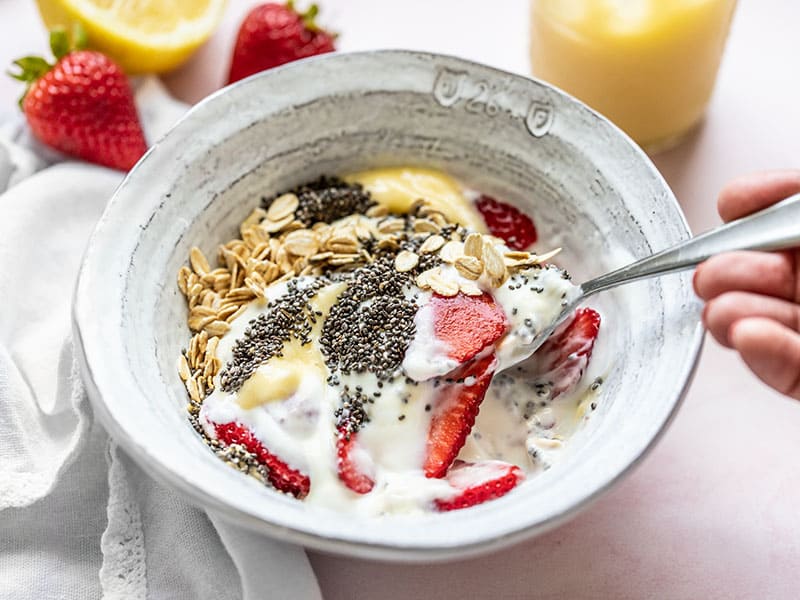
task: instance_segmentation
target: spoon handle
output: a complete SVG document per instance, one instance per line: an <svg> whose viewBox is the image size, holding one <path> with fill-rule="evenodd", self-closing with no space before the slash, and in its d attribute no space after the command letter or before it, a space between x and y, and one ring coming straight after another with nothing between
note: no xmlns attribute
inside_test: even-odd
<svg viewBox="0 0 800 600"><path fill-rule="evenodd" d="M583 297L632 281L685 269L695 266L715 254L737 250L756 250L769 251L800 247L800 194L796 194L776 204L753 214L721 226L621 268L583 283L581 287Z"/></svg>

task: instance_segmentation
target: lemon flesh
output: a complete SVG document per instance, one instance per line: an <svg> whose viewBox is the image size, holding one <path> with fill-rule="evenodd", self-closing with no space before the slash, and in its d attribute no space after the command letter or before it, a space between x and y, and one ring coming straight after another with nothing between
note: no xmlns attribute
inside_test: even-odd
<svg viewBox="0 0 800 600"><path fill-rule="evenodd" d="M212 33L221 19L226 0L106 0L36 0L41 16L48 29L60 26L69 28L76 22L80 22L86 30L90 48L100 51L112 58L129 74L169 71L183 63Z"/></svg>

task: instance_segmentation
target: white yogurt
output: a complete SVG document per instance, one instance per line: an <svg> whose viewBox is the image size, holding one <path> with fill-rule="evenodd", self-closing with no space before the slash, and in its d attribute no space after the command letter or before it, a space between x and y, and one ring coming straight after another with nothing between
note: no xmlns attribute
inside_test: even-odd
<svg viewBox="0 0 800 600"><path fill-rule="evenodd" d="M199 419L209 437L216 437L211 423L237 422L250 429L266 448L290 466L308 475L312 483L306 502L364 514L380 514L404 512L422 512L436 498L448 498L455 492L445 480L426 478L422 470L431 411L424 408L434 400L435 390L431 382L409 387L402 376L379 387L377 378L371 373L340 375L341 384L354 389L359 386L368 397L378 390L382 394L370 408L370 421L356 434L360 449L355 458L373 478L376 484L369 494L359 495L349 489L339 480L336 464L336 421L334 414L340 403L340 389L327 384L327 367L323 377L316 377L311 371L292 396L283 401L245 409L240 406L236 393L221 390L218 374L215 380L215 390L203 401ZM242 337L250 321L266 310L266 303L254 303L232 325L230 332L220 341L216 354L224 365L232 361L235 342ZM285 284L269 287L268 301L275 300L288 291Z"/></svg>
<svg viewBox="0 0 800 600"><path fill-rule="evenodd" d="M530 355L528 348L538 334L547 328L558 319L563 307L578 295L580 289L562 276L564 272L554 267L544 267L537 269L529 269L510 278L501 286L492 292L496 301L503 306L511 325L509 332L498 346L497 355L499 362L498 371L502 371Z"/></svg>
<svg viewBox="0 0 800 600"><path fill-rule="evenodd" d="M402 364L403 369L410 378L419 382L449 373L458 366L458 362L449 356L450 347L446 342L435 337L434 328L434 311L432 305L426 299L415 315L414 321L416 329L416 334L412 339Z"/></svg>
<svg viewBox="0 0 800 600"><path fill-rule="evenodd" d="M416 303L415 332L402 362L402 375L380 385L372 373L346 375L335 373L339 386L329 384L330 372L320 351L317 327L312 343L301 348L285 345L283 363L273 358L257 368L256 373L235 392L223 392L217 374L213 393L205 398L198 417L208 436L215 437L214 424L237 422L248 428L271 453L309 477L311 486L305 502L359 514L410 513L428 511L434 499L446 500L458 492L444 479L427 479L423 471L428 433L440 390L436 380L457 368L447 343L436 338L431 292L407 288L406 298ZM525 371L526 363L495 376L483 402L474 427L458 457L467 461L501 460L515 464L529 473L551 466L562 454L562 447L578 423L590 411L597 392L587 392L588 384L551 402L528 379L511 376ZM474 286L492 295L507 315L509 330L496 349L500 372L526 356L528 344L559 315L563 304L573 298L577 290L556 268L531 269L494 289L485 272L476 282L465 279L451 264L441 265L441 277L452 282ZM405 167L374 170L345 177L362 184L376 202L393 214L406 214L421 197L450 221L485 234L486 226L474 203L480 193L463 188L456 180L438 171ZM375 482L372 491L361 496L347 488L337 476L337 416L344 384L376 400L368 406L369 419L357 432L349 458ZM288 293L287 283L269 285L266 300L251 303L218 344L217 356L224 366L232 361L235 343L244 337L250 321L266 310L266 304ZM334 224L347 225L356 235L376 229L377 220L362 215L348 215ZM502 255L509 250L499 239L485 235ZM300 290L313 283L314 279L302 276L296 280ZM453 477L481 475L480 470L466 470ZM499 467L487 466L487 477ZM611 369L608 362L600 363L605 372ZM303 365L300 378L294 367ZM330 298L320 303L330 308Z"/></svg>
<svg viewBox="0 0 800 600"><path fill-rule="evenodd" d="M411 290L420 306L415 318L416 331L402 364L405 373L418 384L410 386L403 375L379 387L377 378L371 373L339 375L340 384L360 389L368 396L380 391L380 395L369 407L369 421L358 431L354 461L376 482L371 492L361 495L349 490L338 478L336 462L336 410L340 404L340 389L326 382L330 373L319 355L321 367L310 369L290 398L243 409L235 392L223 392L217 375L214 391L204 400L199 418L209 436L216 436L210 423L238 422L250 429L270 452L310 477L311 489L305 501L347 512L376 515L428 511L433 499L446 499L457 493L446 480L425 478L422 468L433 405L438 393L434 378L451 372L459 363L448 356L448 344L435 338L431 294ZM474 428L458 458L469 461L502 460L515 464L529 472L548 467L559 457L561 447L578 420L577 392L542 407L528 381L499 375L489 388ZM511 328L497 349L501 367L516 362L527 343L554 320L577 289L556 268L536 268L514 276L498 289L491 289L485 280L477 283L492 294L505 311ZM266 310L266 302L253 302L219 343L217 354L224 366L232 360L235 342L243 336L250 321ZM267 301L275 300L288 291L285 283L268 287ZM442 268L443 276L461 281L461 276L452 266ZM314 280L301 277L299 287L308 286ZM319 352L318 342L314 337L313 352Z"/></svg>

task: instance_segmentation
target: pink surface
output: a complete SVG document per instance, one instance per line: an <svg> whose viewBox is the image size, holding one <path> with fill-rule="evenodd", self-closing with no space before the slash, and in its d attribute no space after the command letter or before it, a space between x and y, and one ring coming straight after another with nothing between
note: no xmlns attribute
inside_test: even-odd
<svg viewBox="0 0 800 600"><path fill-rule="evenodd" d="M311 559L326 598L529 598L798 598L800 586L800 473L793 462L800 453L800 406L763 387L736 357L709 339L685 404L661 443L632 475L571 522L538 539L483 558L441 565L401 566L367 562L312 553ZM718 224L714 199L720 186L732 176L761 168L800 167L800 78L798 74L800 3L783 0L741 0L717 88L704 126L684 145L654 159L677 195L695 232ZM490 4L476 0L403 1L327 0L321 18L342 33L341 49L408 47L454 53L523 73L527 70L526 47L527 1L513 0ZM249 2L233 0L224 25L212 41L186 67L164 79L177 96L193 102L216 88L225 76L233 31ZM4 0L0 6L0 64L45 45L32 2ZM0 114L13 110L19 87L0 78Z"/></svg>

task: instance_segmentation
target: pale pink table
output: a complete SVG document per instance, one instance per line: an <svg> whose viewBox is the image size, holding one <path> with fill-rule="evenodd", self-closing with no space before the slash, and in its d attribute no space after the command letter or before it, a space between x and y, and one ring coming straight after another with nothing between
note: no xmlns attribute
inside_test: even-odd
<svg viewBox="0 0 800 600"><path fill-rule="evenodd" d="M326 599L489 598L800 598L800 406L772 392L751 376L738 358L708 339L691 391L668 433L653 452L631 476L570 523L538 539L483 558L441 565L408 566L374 563L311 553L311 559ZM800 167L800 34L800 3L793 0L741 0L714 98L703 128L683 146L654 159L679 198L694 232L717 225L715 202L718 187L735 175L763 168ZM341 49L405 47L458 54L524 74L527 70L527 0L442 0L326 0L322 18L341 32ZM233 31L250 1L232 0L224 26L188 66L164 79L178 97L194 102L218 87L225 74ZM28 50L41 49L44 41L32 2L1 0L0 11L0 66ZM18 93L13 83L0 78L0 113L7 109Z"/></svg>

